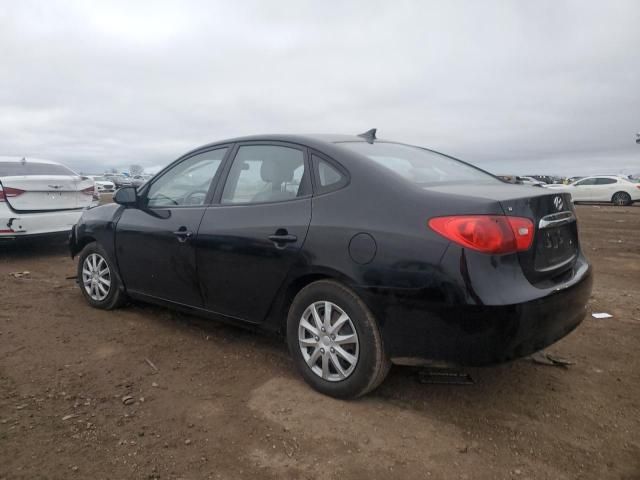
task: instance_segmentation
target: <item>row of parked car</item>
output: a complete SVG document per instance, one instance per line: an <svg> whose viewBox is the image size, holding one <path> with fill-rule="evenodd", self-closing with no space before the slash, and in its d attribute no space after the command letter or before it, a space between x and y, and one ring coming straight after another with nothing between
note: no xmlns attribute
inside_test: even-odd
<svg viewBox="0 0 640 480"><path fill-rule="evenodd" d="M570 193L574 203L585 202L609 202L621 206L630 205L634 202L640 200L640 179L631 176L615 175L605 175L581 176L565 178L546 176L507 176L503 175L498 177L508 183L520 184L538 187L543 187Z"/></svg>
<svg viewBox="0 0 640 480"><path fill-rule="evenodd" d="M108 173L101 175L89 175L88 177L94 181L97 193L109 193L113 192L117 189L126 186L132 186L137 187L141 186L149 180L153 176L145 174L132 176Z"/></svg>
<svg viewBox="0 0 640 480"><path fill-rule="evenodd" d="M0 239L69 231L76 222L83 209L97 204L97 194L114 192L120 188L130 186L141 187L153 176L149 175L128 176L120 174L106 173L102 175L82 176L63 165L52 161L30 158L0 157ZM637 180L615 175L599 175L586 177L574 177L572 184L548 183L556 180L552 177L499 177L505 181L547 188L570 193L574 202L610 202L616 205L628 205L640 200L640 184Z"/></svg>
<svg viewBox="0 0 640 480"><path fill-rule="evenodd" d="M110 174L85 176L77 173L60 163L39 159L0 156L0 239L14 239L19 237L45 235L59 233L66 235L77 221L84 209L98 204L99 194L113 192L124 186L140 186L150 179L151 175L141 175L130 177L124 175Z"/></svg>
<svg viewBox="0 0 640 480"><path fill-rule="evenodd" d="M640 200L640 182L628 177L613 175L597 175L582 178L569 184L544 184L543 187L559 191L570 193L574 203L581 202L610 202L616 205L623 206L630 205L634 202Z"/></svg>

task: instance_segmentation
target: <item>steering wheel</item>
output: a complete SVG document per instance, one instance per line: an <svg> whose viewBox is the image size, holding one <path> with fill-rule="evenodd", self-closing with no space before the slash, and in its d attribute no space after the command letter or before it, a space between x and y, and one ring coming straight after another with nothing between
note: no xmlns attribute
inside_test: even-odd
<svg viewBox="0 0 640 480"><path fill-rule="evenodd" d="M184 199L184 204L187 205L200 205L204 203L204 198L200 201L193 202L194 198L191 198L197 195L203 195L205 198L208 193L209 192L206 190L196 190L187 194L185 198Z"/></svg>

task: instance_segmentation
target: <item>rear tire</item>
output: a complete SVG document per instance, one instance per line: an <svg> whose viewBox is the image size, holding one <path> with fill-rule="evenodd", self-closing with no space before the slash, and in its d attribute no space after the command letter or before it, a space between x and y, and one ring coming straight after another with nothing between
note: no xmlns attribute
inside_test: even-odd
<svg viewBox="0 0 640 480"><path fill-rule="evenodd" d="M118 308L125 303L126 297L123 286L114 263L102 246L95 242L91 242L84 247L78 256L77 277L77 282L84 297L92 307L107 310Z"/></svg>
<svg viewBox="0 0 640 480"><path fill-rule="evenodd" d="M321 393L337 398L354 398L367 394L381 384L390 369L391 363L385 352L377 322L370 310L354 292L338 282L327 280L321 280L308 285L297 294L289 310L287 322L287 342L296 367L308 384Z"/></svg>
<svg viewBox="0 0 640 480"><path fill-rule="evenodd" d="M616 193L612 196L612 202L614 205L621 206L627 206L631 204L632 203L631 196L626 192L621 191Z"/></svg>

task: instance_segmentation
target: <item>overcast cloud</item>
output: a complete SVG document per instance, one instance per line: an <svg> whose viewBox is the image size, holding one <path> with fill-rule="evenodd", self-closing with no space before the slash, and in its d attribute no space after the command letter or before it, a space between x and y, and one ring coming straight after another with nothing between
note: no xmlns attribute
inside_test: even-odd
<svg viewBox="0 0 640 480"><path fill-rule="evenodd" d="M633 141L640 128L640 5L637 1L385 2L185 2L65 2L21 0L0 5L0 155L33 156L61 161L86 173L137 163L147 167L163 165L198 145L233 136L260 133L358 133L376 126L381 137L425 145L454 155L498 173L640 173L640 146Z"/></svg>

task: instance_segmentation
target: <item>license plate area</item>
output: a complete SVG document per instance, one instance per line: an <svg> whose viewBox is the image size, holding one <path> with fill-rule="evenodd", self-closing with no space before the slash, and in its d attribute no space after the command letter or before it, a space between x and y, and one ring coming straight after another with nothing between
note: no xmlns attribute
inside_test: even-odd
<svg viewBox="0 0 640 480"><path fill-rule="evenodd" d="M57 200L61 199L62 195L62 192L48 192L48 194L47 195L50 200Z"/></svg>
<svg viewBox="0 0 640 480"><path fill-rule="evenodd" d="M543 272L559 268L564 264L568 264L573 261L578 252L577 232L574 223L553 227L539 229L537 234L535 252L534 269L539 272Z"/></svg>

